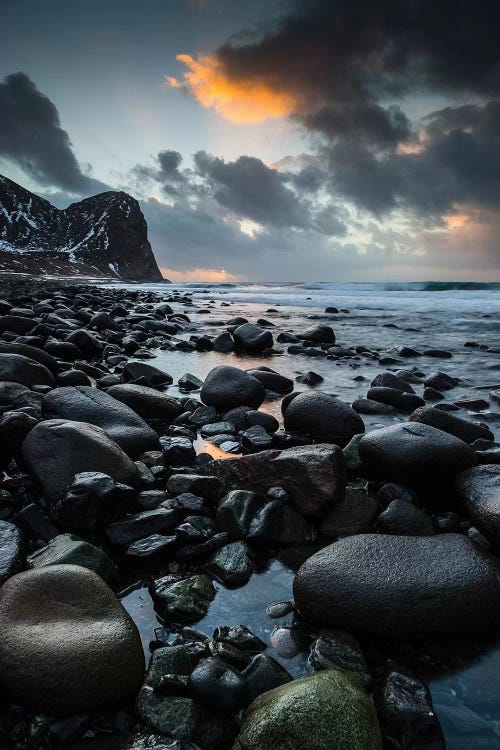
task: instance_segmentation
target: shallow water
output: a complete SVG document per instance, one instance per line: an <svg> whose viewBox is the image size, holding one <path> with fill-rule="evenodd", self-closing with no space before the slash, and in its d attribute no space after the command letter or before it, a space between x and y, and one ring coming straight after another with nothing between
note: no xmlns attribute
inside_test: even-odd
<svg viewBox="0 0 500 750"><path fill-rule="evenodd" d="M500 285L488 285L477 288L438 288L424 285L390 285L390 289L375 284L242 285L187 285L146 285L169 296L175 289L192 294L193 302L207 313L193 307L174 302L174 310L186 312L193 323L179 337L188 338L192 333L214 335L223 328L208 324L242 315L253 322L262 317L276 325L272 333L293 332L319 322L334 326L338 343L347 347L361 345L384 354L396 346L410 346L417 350L445 348L453 353L452 359L416 358L386 369L417 367L425 373L441 370L462 379L461 385L445 395L450 402L463 396L488 399L489 392L500 385L500 359L497 352L463 346L469 340L489 348L500 347ZM448 750L500 749L500 648L492 637L405 647L387 643L382 651L402 665L411 666L428 684L446 737ZM269 603L291 600L295 562L286 551L237 590L216 584L218 592L207 616L193 626L210 636L215 626L245 624L268 644L268 652L297 677L310 671L306 644L289 628L293 615L274 621L265 614ZM365 395L374 376L387 368L361 354L358 359L337 361L282 354L267 358L227 354L160 351L151 363L170 373L175 381L187 371L202 378L214 367L223 363L246 369L264 364L294 379L299 373L314 370L326 379L319 387L349 402ZM146 652L159 624L146 585L138 583L122 600L139 626ZM500 408L492 402L489 409L478 414L461 411L456 415L487 422L496 439L500 438ZM363 417L368 430L402 420L402 415ZM261 407L280 418L280 401L271 401ZM326 305L350 309L350 313L324 315ZM379 649L375 643L362 643L368 654ZM199 440L198 451L208 447ZM168 392L179 393L174 385ZM285 352L287 345L276 345ZM398 327L384 327L388 322Z"/></svg>

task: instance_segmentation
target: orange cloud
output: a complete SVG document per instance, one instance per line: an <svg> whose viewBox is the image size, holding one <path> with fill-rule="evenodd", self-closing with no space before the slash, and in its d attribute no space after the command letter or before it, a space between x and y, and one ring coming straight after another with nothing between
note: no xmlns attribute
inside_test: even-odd
<svg viewBox="0 0 500 750"><path fill-rule="evenodd" d="M465 214L451 214L443 216L443 218L446 222L448 226L451 230L461 229L470 219L470 215L463 213Z"/></svg>
<svg viewBox="0 0 500 750"><path fill-rule="evenodd" d="M259 79L237 80L230 79L215 55L201 55L196 59L188 54L180 54L175 58L185 64L188 70L184 72L182 80L167 75L166 80L172 88L183 88L195 97L205 108L213 108L226 119L236 124L257 124L269 118L276 118L288 116L297 108L297 99L289 93L274 90L265 82Z"/></svg>

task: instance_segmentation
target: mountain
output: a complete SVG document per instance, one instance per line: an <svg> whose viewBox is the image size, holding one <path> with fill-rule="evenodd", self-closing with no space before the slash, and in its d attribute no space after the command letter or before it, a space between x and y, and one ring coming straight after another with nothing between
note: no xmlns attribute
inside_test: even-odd
<svg viewBox="0 0 500 750"><path fill-rule="evenodd" d="M0 174L0 271L19 272L40 275L49 275L109 277L126 281L161 281L162 277L147 237L147 226L138 202L125 192L106 192L72 204L68 208L61 210Z"/></svg>

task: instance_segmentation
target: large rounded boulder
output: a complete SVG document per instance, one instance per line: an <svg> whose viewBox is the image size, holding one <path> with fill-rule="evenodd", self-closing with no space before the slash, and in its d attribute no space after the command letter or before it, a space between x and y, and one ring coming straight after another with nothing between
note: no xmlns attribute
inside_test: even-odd
<svg viewBox="0 0 500 750"><path fill-rule="evenodd" d="M23 572L9 579L0 590L0 688L11 701L47 712L77 714L118 705L136 694L141 684L144 670L144 656L137 628L112 591L97 574L85 568L72 565L54 565Z"/></svg>
<svg viewBox="0 0 500 750"><path fill-rule="evenodd" d="M22 458L26 467L41 485L45 497L52 504L62 499L70 486L75 475L86 471L101 472L110 476L117 482L135 487L139 486L139 477L136 465L110 437L104 430L89 424L69 420L55 419L41 422L29 432L22 445Z"/></svg>
<svg viewBox="0 0 500 750"><path fill-rule="evenodd" d="M359 456L369 474L374 477L407 485L424 485L433 487L447 485L456 473L477 465L478 459L473 449L460 439L432 426L415 422L405 422L370 432L362 437L358 446Z"/></svg>
<svg viewBox="0 0 500 750"><path fill-rule="evenodd" d="M150 387L133 384L118 384L110 387L107 391L108 395L120 402L126 405L146 421L151 422L161 421L170 423L183 412L183 408L179 400L170 396L163 392Z"/></svg>
<svg viewBox="0 0 500 750"><path fill-rule="evenodd" d="M301 614L306 620L326 626L338 627L349 632L404 639L472 634L497 629L500 625L500 560L475 544L464 535L452 534L419 537L366 534L345 538L317 552L300 567L294 582L295 602Z"/></svg>
<svg viewBox="0 0 500 750"><path fill-rule="evenodd" d="M321 391L299 393L287 406L284 416L284 426L287 431L296 431L306 433L319 442L336 444L343 448L348 444L354 435L364 433L365 429L363 421L357 412L347 404Z"/></svg>
<svg viewBox="0 0 500 750"><path fill-rule="evenodd" d="M381 750L382 744L375 710L360 679L352 673L344 670L323 670L287 683L266 692L255 699L244 713L241 729L232 750L288 750L295 748L302 750Z"/></svg>
<svg viewBox="0 0 500 750"><path fill-rule="evenodd" d="M246 352L251 352L258 353L273 346L273 337L270 331L262 328L260 326L250 323L244 323L236 328L233 332L233 335L236 346Z"/></svg>
<svg viewBox="0 0 500 750"><path fill-rule="evenodd" d="M152 450L159 450L159 442L158 437L152 428L134 411L130 407L106 393L88 386L69 387L55 388L45 396L42 402L42 416L47 419L59 418L92 424L106 431L113 440L133 459L138 459L144 452Z"/></svg>
<svg viewBox="0 0 500 750"><path fill-rule="evenodd" d="M0 353L0 381L13 382L30 387L34 385L39 385L52 386L55 381L53 375L46 366L21 354L9 353Z"/></svg>
<svg viewBox="0 0 500 750"><path fill-rule="evenodd" d="M208 374L201 390L201 399L206 405L213 406L220 412L240 406L249 406L257 409L263 402L265 398L265 388L256 378L237 368L222 365L212 369Z"/></svg>

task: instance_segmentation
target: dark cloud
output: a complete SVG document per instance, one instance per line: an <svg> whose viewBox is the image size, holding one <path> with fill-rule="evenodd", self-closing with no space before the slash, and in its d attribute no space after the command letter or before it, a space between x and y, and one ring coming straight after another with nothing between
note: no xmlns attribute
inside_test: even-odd
<svg viewBox="0 0 500 750"><path fill-rule="evenodd" d="M370 0L311 0L295 4L294 11L284 18L273 31L264 33L260 39L239 37L221 46L214 54L231 81L258 81L277 93L284 92L291 94L296 102L293 114L307 127L331 137L351 134L382 146L406 140L410 134L410 126L404 112L388 103L409 94L425 91L493 96L500 94L500 58L498 54L498 26L500 18L500 6L488 0L473 3L458 0L380 0L375 3Z"/></svg>
<svg viewBox="0 0 500 750"><path fill-rule="evenodd" d="M83 172L73 152L68 134L61 126L57 108L50 99L39 91L31 79L23 72L8 75L0 85L0 156L15 163L41 186L57 188L75 195L90 195L109 188Z"/></svg>

